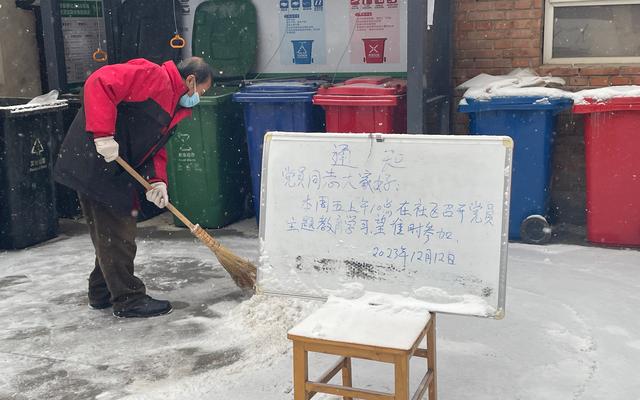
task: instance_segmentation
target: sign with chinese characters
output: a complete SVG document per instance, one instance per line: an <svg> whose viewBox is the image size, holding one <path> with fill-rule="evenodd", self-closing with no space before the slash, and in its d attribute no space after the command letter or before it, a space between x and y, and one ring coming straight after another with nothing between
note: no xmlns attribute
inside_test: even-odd
<svg viewBox="0 0 640 400"><path fill-rule="evenodd" d="M352 31L350 43L350 57L353 64L363 63L368 64L399 63L400 59L400 49L403 45L400 41L400 29L399 6L398 0L350 0L350 24Z"/></svg>
<svg viewBox="0 0 640 400"><path fill-rule="evenodd" d="M33 142L32 147L30 152L31 156L29 164L29 171L30 173L42 170L48 168L48 152L45 151L45 148L39 138L35 138Z"/></svg>
<svg viewBox="0 0 640 400"><path fill-rule="evenodd" d="M253 0L258 15L258 46L260 50L257 55L255 72L280 74L293 73L405 73L407 69L407 0ZM202 0L190 0L197 3Z"/></svg>
<svg viewBox="0 0 640 400"><path fill-rule="evenodd" d="M286 42L281 44L280 51L280 60L282 65L301 64L326 64L326 56L324 10L324 0L279 0L278 9L279 7L280 35L285 38Z"/></svg>
<svg viewBox="0 0 640 400"><path fill-rule="evenodd" d="M504 307L504 297L512 142L509 138L477 136L328 134L269 133L266 138L262 176L261 233L261 263L258 275L258 289L263 292L315 297L324 297L352 283L360 283L366 290L412 296L433 304L433 311L500 317Z"/></svg>

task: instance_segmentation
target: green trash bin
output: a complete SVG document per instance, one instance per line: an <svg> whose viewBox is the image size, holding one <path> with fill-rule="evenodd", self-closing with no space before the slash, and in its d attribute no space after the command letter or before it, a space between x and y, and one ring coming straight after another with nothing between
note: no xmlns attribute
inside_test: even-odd
<svg viewBox="0 0 640 400"><path fill-rule="evenodd" d="M58 100L44 105L29 106L25 104L30 100L23 98L0 98L0 249L20 249L39 243L57 236L58 230L54 185L52 177L53 159L52 145L54 138L62 128L62 111L67 108L67 102Z"/></svg>
<svg viewBox="0 0 640 400"><path fill-rule="evenodd" d="M196 8L193 31L193 54L204 58L217 74L214 78L214 85L193 109L193 117L181 122L176 128L174 135L167 145L169 190L170 201L192 221L205 228L219 228L252 215L250 176L242 105L232 102L232 94L238 91L243 79L255 62L257 35L256 10L250 0L218 0L203 2ZM176 226L185 226L178 219L174 218Z"/></svg>
<svg viewBox="0 0 640 400"><path fill-rule="evenodd" d="M214 94L202 97L198 106L194 107L192 118L180 123L167 147L169 163L167 167L170 201L192 221L206 228L219 228L251 215L251 200L249 169L246 140L243 122L243 111L240 105L231 101L231 97L238 89L216 87L209 90ZM185 226L178 219L174 218L176 226Z"/></svg>

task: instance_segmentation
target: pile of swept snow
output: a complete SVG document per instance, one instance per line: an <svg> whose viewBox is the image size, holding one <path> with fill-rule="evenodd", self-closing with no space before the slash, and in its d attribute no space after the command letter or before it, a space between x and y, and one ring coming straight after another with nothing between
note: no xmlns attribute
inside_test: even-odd
<svg viewBox="0 0 640 400"><path fill-rule="evenodd" d="M301 298L278 296L255 295L250 299L241 303L227 315L225 325L232 329L241 331L252 339L247 341L252 348L246 349L245 354L250 354L252 367L265 367L271 364L276 356L287 352L290 347L290 342L287 338L287 331L305 317L311 313L323 303L319 301ZM240 363L231 365L232 369L245 367Z"/></svg>

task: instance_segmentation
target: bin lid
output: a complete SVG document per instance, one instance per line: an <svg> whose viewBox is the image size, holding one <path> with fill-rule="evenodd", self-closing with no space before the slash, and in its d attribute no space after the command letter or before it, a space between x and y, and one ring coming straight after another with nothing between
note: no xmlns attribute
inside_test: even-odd
<svg viewBox="0 0 640 400"><path fill-rule="evenodd" d="M574 104L573 108L573 112L579 114L599 112L620 111L635 111L640 110L640 97L617 97L604 100L591 98L585 98L584 101L579 104Z"/></svg>
<svg viewBox="0 0 640 400"><path fill-rule="evenodd" d="M256 61L257 37L257 16L256 9L251 0L217 0L204 2L196 7L193 30L193 40L192 51L193 55L202 57L213 69L216 74L213 80L230 79L236 79L246 76Z"/></svg>
<svg viewBox="0 0 640 400"><path fill-rule="evenodd" d="M233 100L239 102L297 102L306 101L311 102L313 97L320 86L326 84L326 81L322 80L294 79L277 79L275 80L253 81L246 81L244 86L241 91L233 95Z"/></svg>
<svg viewBox="0 0 640 400"><path fill-rule="evenodd" d="M346 80L345 82L328 87L323 87L318 90L318 96L320 99L323 95L340 96L377 96L404 95L406 92L406 80L397 79L387 76L362 76Z"/></svg>
<svg viewBox="0 0 640 400"><path fill-rule="evenodd" d="M316 92L315 91L309 92L284 92L238 92L233 95L233 101L244 103L276 103L311 102Z"/></svg>
<svg viewBox="0 0 640 400"><path fill-rule="evenodd" d="M326 81L320 80L311 80L302 79L298 80L279 80L257 81L246 81L245 86L241 91L245 93L288 93L316 91L321 85L326 84Z"/></svg>
<svg viewBox="0 0 640 400"><path fill-rule="evenodd" d="M55 100L41 104L27 104L30 99L28 98L0 98L0 117L19 117L37 114L62 111L68 108L68 104L67 100Z"/></svg>
<svg viewBox="0 0 640 400"><path fill-rule="evenodd" d="M493 97L489 99L463 98L459 104L458 111L469 113L484 111L513 110L528 110L533 111L550 110L558 112L573 105L573 100L569 98L552 98L544 96L510 96L508 97Z"/></svg>

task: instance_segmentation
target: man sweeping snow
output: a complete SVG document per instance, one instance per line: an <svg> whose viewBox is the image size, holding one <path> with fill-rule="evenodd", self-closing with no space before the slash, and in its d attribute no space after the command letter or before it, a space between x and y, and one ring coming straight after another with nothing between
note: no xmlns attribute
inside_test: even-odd
<svg viewBox="0 0 640 400"><path fill-rule="evenodd" d="M162 209L168 202L166 164L167 156L164 147L177 123L191 115L190 108L197 104L200 96L211 86L213 75L211 68L200 58L192 57L176 65L170 61L160 66L144 59L135 59L126 63L104 66L89 76L84 87L84 103L72 124L60 150L54 173L55 180L77 191L95 250L95 267L89 277L89 305L96 310L113 306L113 314L118 317L148 317L169 313L172 307L169 301L154 299L147 295L144 283L134 275L134 260L136 252L136 215L140 203L137 183L113 161L119 156L127 161L153 185L152 189L146 192L146 199Z"/></svg>

